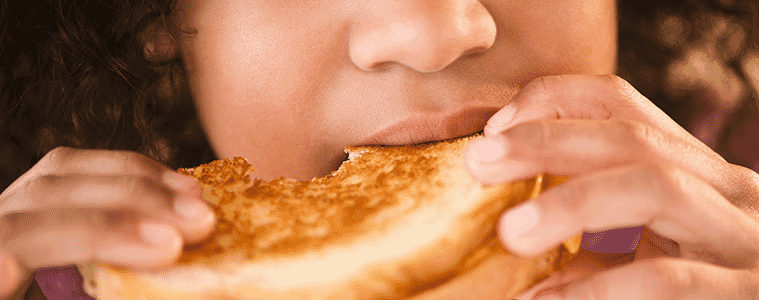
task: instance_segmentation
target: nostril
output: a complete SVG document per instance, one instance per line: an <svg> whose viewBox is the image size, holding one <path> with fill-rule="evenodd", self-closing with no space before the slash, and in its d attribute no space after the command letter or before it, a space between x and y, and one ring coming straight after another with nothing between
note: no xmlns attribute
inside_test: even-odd
<svg viewBox="0 0 759 300"><path fill-rule="evenodd" d="M470 49L461 54L460 58L461 57L462 58L474 57L485 53L489 48L487 47L477 47Z"/></svg>
<svg viewBox="0 0 759 300"><path fill-rule="evenodd" d="M364 71L377 72L385 71L391 68L392 63L390 62L379 62L368 66L369 67L358 67Z"/></svg>
<svg viewBox="0 0 759 300"><path fill-rule="evenodd" d="M401 66L407 67L421 73L432 73L442 70L459 59L471 58L487 52L494 42L496 30L495 22L485 8L476 1L469 4L444 1L446 8L442 8L434 2L407 1L406 11L395 11L391 14L386 11L378 11L373 13L384 18L368 18L352 24L349 41L349 55L355 66L365 71L382 71ZM419 5L429 5L429 7L415 7Z"/></svg>

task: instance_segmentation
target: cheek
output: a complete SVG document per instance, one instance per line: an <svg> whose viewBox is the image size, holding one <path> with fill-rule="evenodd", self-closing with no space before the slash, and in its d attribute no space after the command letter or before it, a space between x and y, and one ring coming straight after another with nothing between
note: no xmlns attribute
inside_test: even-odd
<svg viewBox="0 0 759 300"><path fill-rule="evenodd" d="M326 72L340 50L330 38L339 35L340 26L334 22L321 22L313 20L337 20L334 16L321 16L329 10L317 10L312 7L320 4L284 4L265 1L217 0L213 1L198 1L197 13L187 20L199 32L185 43L185 55L196 98L201 111L223 110L236 114L258 115L266 125L272 122L288 123L310 119L319 104L317 91L330 80ZM276 117L271 112L277 112Z"/></svg>
<svg viewBox="0 0 759 300"><path fill-rule="evenodd" d="M507 47L513 47L517 57L523 58L522 70L537 70L535 75L569 73L596 74L614 73L616 60L616 17L615 0L544 0L526 1L494 1L493 8L499 16L501 33L499 37Z"/></svg>
<svg viewBox="0 0 759 300"><path fill-rule="evenodd" d="M244 156L258 169L258 176L265 178L270 174L294 177L315 172L322 167L314 165L316 155L325 156L318 147L321 138L325 136L319 89L329 79L323 70L328 67L324 53L334 53L327 43L317 43L318 36L308 31L329 32L322 28L311 26L293 26L293 22L301 20L293 9L283 13L281 7L263 5L260 1L216 0L211 6L209 1L197 1L196 14L187 18L188 25L197 30L197 34L183 42L183 53L200 119L218 157Z"/></svg>
<svg viewBox="0 0 759 300"><path fill-rule="evenodd" d="M298 149L309 142L305 139L311 134L308 130L314 119L308 117L304 112L311 108L307 95L293 89L299 78L304 78L298 72L282 71L290 66L290 61L278 59L276 55L265 55L261 53L271 53L273 49L265 49L266 45L252 45L244 40L236 39L232 36L223 37L208 35L198 35L192 51L194 70L189 74L199 116L210 142L219 157L244 156L260 170L278 171L279 161L295 161L300 159L286 155L303 152ZM280 149L288 149L288 153L282 153ZM268 56L269 60L259 59Z"/></svg>
<svg viewBox="0 0 759 300"><path fill-rule="evenodd" d="M485 99L501 105L505 100L502 92L538 76L565 73L613 73L615 47L614 0L483 0L498 25L497 45L479 59L464 60L450 68L434 74L413 74L400 72L370 73L355 72L342 39L350 35L350 9L331 9L346 4L334 0L335 7L327 7L323 1L197 0L187 2L187 10L197 13L184 15L184 22L198 33L183 43L183 53L200 118L217 155L221 157L244 156L260 170L265 170L274 176L306 177L318 175L331 168L342 154L342 147L361 133L356 131L382 125L411 104L415 94L461 95L460 99ZM413 81L419 84L408 90L388 84ZM438 88L424 94L423 84ZM365 108L366 114L355 114ZM355 123L366 125L357 129ZM482 88L488 83L495 87Z"/></svg>
<svg viewBox="0 0 759 300"><path fill-rule="evenodd" d="M292 107L297 107L300 103L290 103L286 105L286 101L272 101L268 99L282 99L278 93L288 93L285 78L273 78L276 72L267 67L275 65L285 69L288 62L279 60L277 56L268 55L269 61L259 59L272 51L264 42L269 39L253 40L250 34L246 35L235 29L241 27L231 26L231 30L216 32L210 28L200 30L198 35L189 41L187 55L191 82L194 96L200 117L209 136L219 155L225 156L226 149L231 149L240 146L241 139L230 139L225 136L249 136L256 132L244 132L249 128L260 128L265 124L294 125L289 119L293 114ZM251 139L258 138L254 134Z"/></svg>

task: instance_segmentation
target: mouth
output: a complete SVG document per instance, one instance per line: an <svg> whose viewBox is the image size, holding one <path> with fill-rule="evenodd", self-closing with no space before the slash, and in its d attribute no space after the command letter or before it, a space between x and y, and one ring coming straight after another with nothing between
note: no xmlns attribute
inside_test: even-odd
<svg viewBox="0 0 759 300"><path fill-rule="evenodd" d="M469 135L483 130L489 118L501 108L489 106L482 107L462 106L445 112L423 113L417 113L393 122L371 134L359 142L357 146L374 145L408 145L449 139Z"/></svg>

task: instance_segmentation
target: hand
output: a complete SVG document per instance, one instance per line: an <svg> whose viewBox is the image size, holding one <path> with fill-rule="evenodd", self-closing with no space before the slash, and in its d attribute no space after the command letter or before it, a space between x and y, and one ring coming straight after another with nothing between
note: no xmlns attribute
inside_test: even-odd
<svg viewBox="0 0 759 300"><path fill-rule="evenodd" d="M759 202L759 175L748 169L729 163L679 126L625 81L613 76L593 76L571 75L540 78L527 85L516 98L490 119L483 138L472 143L466 154L466 161L473 175L486 184L522 179L544 173L575 176L573 180L545 192L536 199L508 211L501 217L499 235L504 245L516 254L530 256L556 246L563 240L584 231L595 232L624 227L646 226L635 254L603 255L584 250L565 272L557 274L539 286L523 294L521 300L536 294L538 299L745 299L756 297L759 292L759 224L757 210Z"/></svg>
<svg viewBox="0 0 759 300"><path fill-rule="evenodd" d="M212 231L216 217L201 198L201 187L191 178L180 174L144 156L130 152L57 148L50 152L0 194L0 283L0 299L17 294L34 270L41 267L98 261L135 269L159 268L173 263L180 255L183 243L197 243Z"/></svg>

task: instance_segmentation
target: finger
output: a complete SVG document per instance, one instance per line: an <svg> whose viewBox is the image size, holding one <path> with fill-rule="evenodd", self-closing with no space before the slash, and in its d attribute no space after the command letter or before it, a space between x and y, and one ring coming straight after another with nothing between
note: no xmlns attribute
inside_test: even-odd
<svg viewBox="0 0 759 300"><path fill-rule="evenodd" d="M647 229L644 229L640 239L637 249L634 253L598 253L592 250L580 249L579 251L563 270L551 274L547 279L524 291L516 298L521 300L528 299L533 299L534 295L543 290L552 287L566 284L616 266L646 258L679 257L679 252L677 244L669 240L659 236Z"/></svg>
<svg viewBox="0 0 759 300"><path fill-rule="evenodd" d="M101 175L132 175L152 178L157 181L161 181L179 191L193 188L197 183L191 178L181 174L139 153L129 151L107 150L88 150L60 147L51 151L34 166L30 172L36 177L48 174L78 174Z"/></svg>
<svg viewBox="0 0 759 300"><path fill-rule="evenodd" d="M724 199L717 191L696 177L668 165L656 164L645 164L617 168L581 177L548 190L535 199L506 212L500 220L499 235L504 245L518 254L530 256L536 255L583 231L596 231L645 225L655 233L679 243L681 254L685 257L704 260L731 267L753 267L756 263L756 251L759 247L757 240L759 232L756 222Z"/></svg>
<svg viewBox="0 0 759 300"><path fill-rule="evenodd" d="M497 181L511 180L519 177L530 176L543 172L570 175L582 174L617 166L654 160L668 161L687 168L693 168L693 161L713 161L711 155L693 148L686 142L666 135L660 131L638 122L623 120L604 121L572 120L545 120L525 123L495 135L474 141L469 149L469 155L474 171L482 171L484 174L476 174L484 180ZM720 172L725 168L723 163L696 164L696 166L710 168L704 172ZM489 153L492 157L486 157L481 153ZM515 164L524 165L520 168L515 168ZM490 158L484 161L481 157ZM505 168L511 172L503 172ZM510 176L505 178L497 177Z"/></svg>
<svg viewBox="0 0 759 300"><path fill-rule="evenodd" d="M133 176L83 175L73 174L71 175L45 175L28 182L24 189L24 197L12 197L0 206L0 211L7 212L21 212L29 210L58 209L65 208L121 209L139 210L150 216L162 216L177 193L149 177Z"/></svg>
<svg viewBox="0 0 759 300"><path fill-rule="evenodd" d="M40 167L50 172L61 174L73 173L92 174L109 174L113 173L122 174L130 174L148 176L152 175L159 177L162 172L168 169L155 161L137 153L128 151L108 150L100 150L78 149L66 147L60 147L52 150L44 157L40 161Z"/></svg>
<svg viewBox="0 0 759 300"><path fill-rule="evenodd" d="M27 183L22 196L16 195L7 199L0 207L0 211L7 213L19 213L49 209L92 209L114 211L119 210L127 210L140 213L145 217L166 222L178 227L188 243L194 243L199 241L210 233L215 222L215 216L212 210L201 198L201 189L196 183L192 189L181 191L173 190L152 177L111 175L86 175L73 174L69 175L48 175L37 178Z"/></svg>
<svg viewBox="0 0 759 300"><path fill-rule="evenodd" d="M669 258L640 261L619 267L600 273L594 274L582 280L548 289L538 293L534 299L542 300L557 299L592 299L596 300L613 299L617 300L636 299L754 299L759 291L759 279L757 275L745 270L736 270L717 266L695 261L689 261Z"/></svg>
<svg viewBox="0 0 759 300"><path fill-rule="evenodd" d="M530 121L549 119L592 119L601 120L622 119L639 121L652 127L661 129L665 134L682 139L703 151L713 153L715 158L720 157L690 134L627 82L617 76L609 75L588 76L584 75L560 75L541 77L532 81L508 104L504 108L489 119L485 132L487 136L503 131L516 125Z"/></svg>
<svg viewBox="0 0 759 300"><path fill-rule="evenodd" d="M165 266L175 261L181 252L182 242L181 234L170 224L145 219L128 212L103 213L98 211L78 209L56 209L35 212L10 214L2 218L2 229L0 239L5 250L14 254L20 262L32 269L50 266L89 262L94 260L134 268L153 268Z"/></svg>
<svg viewBox="0 0 759 300"><path fill-rule="evenodd" d="M598 253L583 249L581 249L572 259L563 270L551 273L549 277L519 294L516 298L520 300L531 299L539 292L548 288L572 282L591 274L605 270L618 265L632 262L635 253L616 253L612 254Z"/></svg>
<svg viewBox="0 0 759 300"><path fill-rule="evenodd" d="M639 122L626 120L544 120L524 123L497 134L473 141L467 150L467 164L472 174L482 182L489 184L531 177L544 172L565 175L575 175L638 162L665 161L691 173L696 175L713 186L729 200L737 204L748 205L753 202L744 200L759 198L759 175L748 169L728 163L721 159L714 159L713 151L703 151L684 140L666 134L662 131Z"/></svg>

